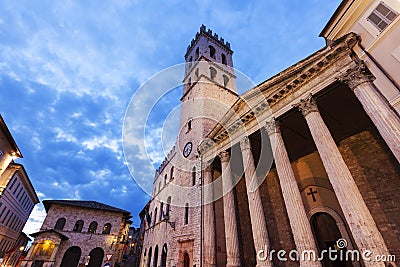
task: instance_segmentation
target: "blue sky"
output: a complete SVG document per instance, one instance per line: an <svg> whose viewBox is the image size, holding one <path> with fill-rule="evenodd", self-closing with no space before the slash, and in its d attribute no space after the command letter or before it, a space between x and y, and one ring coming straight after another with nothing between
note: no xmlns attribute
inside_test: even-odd
<svg viewBox="0 0 400 267"><path fill-rule="evenodd" d="M125 111L133 94L144 81L161 70L182 62L187 47L202 23L231 43L234 54L234 66L258 83L286 68L325 45L324 40L317 36L341 1L335 0L225 1L186 1L182 0L160 1L0 1L0 94L1 100L0 111L25 157L16 162L24 164L40 199L74 199L95 200L132 211L135 226L139 225L138 214L148 199L148 195L134 182L124 162L122 147L122 127ZM45 215L42 205L38 204L24 230L29 234L39 228ZM162 134L154 123L152 162L157 162L164 157L159 138ZM155 171L146 167L142 158L138 158L133 164L135 171L143 180L152 181ZM175 92L163 103L159 118L177 106L179 94ZM150 118L157 121L157 108ZM139 109L141 102L134 103Z"/></svg>

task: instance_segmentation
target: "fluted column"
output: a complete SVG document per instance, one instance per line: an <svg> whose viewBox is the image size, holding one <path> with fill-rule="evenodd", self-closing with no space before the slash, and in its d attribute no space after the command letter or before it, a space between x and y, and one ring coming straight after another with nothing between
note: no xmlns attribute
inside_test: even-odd
<svg viewBox="0 0 400 267"><path fill-rule="evenodd" d="M266 259L267 260L262 260L257 257L257 267L266 266L273 266L271 261L269 255L270 255L270 248L269 237L264 214L259 188L257 185L257 179L254 161L251 149L249 138L246 136L240 141L240 145L242 152L247 193L252 229L254 243L256 254L263 249L264 253L269 256Z"/></svg>
<svg viewBox="0 0 400 267"><path fill-rule="evenodd" d="M345 75L339 78L339 81L346 83L361 103L364 109L375 125L388 146L398 161L400 162L400 119L394 110L390 107L388 102L378 93L374 84L372 83L375 79L364 63L359 63L356 67L347 71Z"/></svg>
<svg viewBox="0 0 400 267"><path fill-rule="evenodd" d="M224 212L224 221L226 242L227 260L226 267L241 266L240 258L239 241L237 225L236 214L234 200L232 181L232 177L230 163L230 154L226 151L224 151L219 154L219 158L221 159L222 175L222 179L224 194L223 198ZM226 192L225 189L229 189Z"/></svg>
<svg viewBox="0 0 400 267"><path fill-rule="evenodd" d="M297 251L301 253L306 250L318 251L316 246L311 227L304 206L294 173L287 153L283 139L281 135L279 123L272 120L266 124L265 128L269 136L276 166L283 197L287 211L290 224L292 230L293 236ZM307 257L300 257L300 267L317 267L321 266L321 262L312 260Z"/></svg>
<svg viewBox="0 0 400 267"><path fill-rule="evenodd" d="M204 204L204 267L212 267L216 266L216 256L215 251L216 245L215 236L214 211L213 202L208 201L212 199L212 187L208 187L208 189L205 193L205 198L208 204ZM204 181L203 186L212 184L212 166L210 165L204 169Z"/></svg>
<svg viewBox="0 0 400 267"><path fill-rule="evenodd" d="M359 250L363 252L367 250L371 251L373 256L380 255L389 255L384 241L370 213L352 176L339 151L332 137L319 112L314 98L310 95L308 98L303 100L297 105L305 118L322 161L330 181L343 212L355 242ZM383 262L364 261L365 266L386 266Z"/></svg>

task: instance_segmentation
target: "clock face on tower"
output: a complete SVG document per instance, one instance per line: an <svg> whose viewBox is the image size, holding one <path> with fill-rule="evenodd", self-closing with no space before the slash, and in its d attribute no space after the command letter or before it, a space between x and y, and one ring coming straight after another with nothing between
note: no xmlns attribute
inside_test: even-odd
<svg viewBox="0 0 400 267"><path fill-rule="evenodd" d="M190 142L188 142L185 146L183 150L183 155L184 157L188 157L190 154L192 150L192 143Z"/></svg>

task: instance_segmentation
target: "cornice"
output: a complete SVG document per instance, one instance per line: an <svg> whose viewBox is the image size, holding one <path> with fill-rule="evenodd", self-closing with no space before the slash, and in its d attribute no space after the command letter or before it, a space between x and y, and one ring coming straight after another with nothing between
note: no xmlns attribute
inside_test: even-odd
<svg viewBox="0 0 400 267"><path fill-rule="evenodd" d="M254 120L259 114L263 113L270 107L276 104L281 100L299 89L326 70L336 62L351 55L351 49L359 40L358 36L354 33L350 33L339 40L330 46L327 46L278 74L274 76L250 90L246 93L236 102L232 108L231 114L222 118L221 122L217 124L208 136L209 140L209 147L225 139L231 134L238 131L239 127L245 127L249 122ZM247 105L246 103L260 96L260 90L263 94L264 99L250 109L243 112L238 112L242 109ZM206 141L203 145L203 149L207 149L208 145ZM237 121L236 116L240 116L240 121Z"/></svg>

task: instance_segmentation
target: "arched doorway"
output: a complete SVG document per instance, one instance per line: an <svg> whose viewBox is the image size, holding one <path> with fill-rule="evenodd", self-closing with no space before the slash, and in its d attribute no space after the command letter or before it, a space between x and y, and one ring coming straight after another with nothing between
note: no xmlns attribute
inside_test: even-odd
<svg viewBox="0 0 400 267"><path fill-rule="evenodd" d="M164 244L162 249L161 260L161 266L159 267L166 267L167 259L167 244Z"/></svg>
<svg viewBox="0 0 400 267"><path fill-rule="evenodd" d="M61 262L60 267L76 267L78 266L81 254L81 250L80 247L76 246L75 246L68 248L64 254L64 255Z"/></svg>
<svg viewBox="0 0 400 267"><path fill-rule="evenodd" d="M153 267L158 267L158 245L156 245L154 252L154 254Z"/></svg>
<svg viewBox="0 0 400 267"><path fill-rule="evenodd" d="M88 267L101 267L102 265L104 254L104 252L102 248L96 247L98 248L93 249L89 254L90 258L88 265Z"/></svg>
<svg viewBox="0 0 400 267"><path fill-rule="evenodd" d="M336 250L339 248L335 245L338 239L342 238L342 236L335 220L332 216L327 213L321 212L314 214L311 218L311 223L315 239L320 253L324 250L327 251L330 249L332 250ZM353 265L349 262L341 261L340 258L334 261L330 260L328 256L323 258L322 263L324 267L349 267ZM334 254L339 257L339 252ZM347 242L351 242L348 239ZM344 247L343 250L347 250ZM326 252L325 255L329 255ZM345 255L345 253L342 254Z"/></svg>
<svg viewBox="0 0 400 267"><path fill-rule="evenodd" d="M190 265L190 258L188 253L186 252L185 251L184 258L184 267L189 267Z"/></svg>

